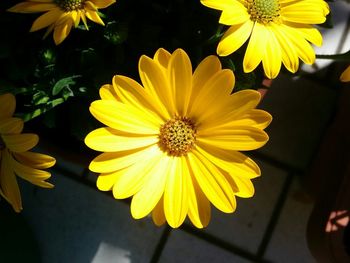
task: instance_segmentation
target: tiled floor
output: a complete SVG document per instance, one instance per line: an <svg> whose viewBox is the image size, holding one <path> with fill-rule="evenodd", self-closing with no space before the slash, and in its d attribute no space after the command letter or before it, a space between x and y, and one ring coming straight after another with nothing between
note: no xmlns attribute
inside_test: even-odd
<svg viewBox="0 0 350 263"><path fill-rule="evenodd" d="M52 181L57 186L51 190L38 189L28 184L22 184L24 208L23 216L33 231L38 243L43 263L67 262L78 263L90 262L94 263L183 262L236 262L310 263L314 262L306 244L306 226L313 204L304 188L303 178L322 138L323 132L329 123L336 98L336 92L322 84L306 78L295 78L282 74L274 83L264 99L261 107L272 113L274 120L268 130L270 142L259 151L250 154L259 164L262 170L262 176L254 180L257 195L249 199L238 199L237 211L233 214L225 214L214 211L210 225L205 230L198 230L186 223L181 229L173 230L167 227L156 228L149 218L137 221L131 218L128 203L114 200L110 194L97 191L94 186L95 177L92 173L81 179L84 168L63 161L58 169L53 171ZM325 43L338 39L338 43L334 43L324 52L331 53L337 48L345 52L341 36L336 37L325 34ZM336 34L342 34L346 31L342 24L349 9L349 5L341 3L345 7L338 12L345 12L340 20L341 27Z"/></svg>

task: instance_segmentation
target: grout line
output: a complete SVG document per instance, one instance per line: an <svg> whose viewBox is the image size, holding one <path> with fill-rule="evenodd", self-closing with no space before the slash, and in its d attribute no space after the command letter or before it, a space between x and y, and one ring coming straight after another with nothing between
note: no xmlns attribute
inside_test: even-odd
<svg viewBox="0 0 350 263"><path fill-rule="evenodd" d="M258 249L257 255L258 259L263 257L265 253L272 236L275 229L285 203L294 177L294 173L290 172L285 180L284 184L281 190L278 201L277 201L273 211L269 222L267 226L263 237Z"/></svg>
<svg viewBox="0 0 350 263"><path fill-rule="evenodd" d="M150 261L150 263L156 263L158 262L163 250L168 239L171 233L171 229L172 230L167 224L155 249Z"/></svg>
<svg viewBox="0 0 350 263"><path fill-rule="evenodd" d="M252 253L245 250L241 248L210 234L202 231L202 230L195 229L187 224L183 224L181 228L181 230L182 230L203 240L223 249L229 252L241 257L245 259L251 260L251 262L268 263L270 263L270 261L263 260Z"/></svg>

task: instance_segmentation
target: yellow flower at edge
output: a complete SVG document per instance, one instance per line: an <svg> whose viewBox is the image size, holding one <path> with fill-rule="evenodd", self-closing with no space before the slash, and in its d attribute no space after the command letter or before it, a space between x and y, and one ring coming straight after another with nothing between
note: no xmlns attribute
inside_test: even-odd
<svg viewBox="0 0 350 263"><path fill-rule="evenodd" d="M247 41L248 43L243 62L243 68L246 73L253 71L261 62L266 76L271 79L275 78L279 73L282 62L289 71L294 73L298 70L299 64L299 57L305 64L313 64L315 60L315 53L309 42L319 46L322 44L322 37L319 31L311 25L316 24L320 24L326 21L326 16L329 12L328 4L323 0L201 0L202 4L208 7L222 11L219 23L230 26L221 39L217 48L217 53L221 56L227 56L234 52L239 48Z"/></svg>
<svg viewBox="0 0 350 263"><path fill-rule="evenodd" d="M89 169L100 174L97 180L97 187L103 191L112 191L116 200L131 197L131 214L136 220L151 214L156 225L161 225L167 221L170 226L175 228L180 226L187 216L197 228L203 228L209 224L211 212L211 203L222 212L231 213L236 209L236 196L245 198L253 196L254 188L251 179L260 175L260 169L254 161L240 152L260 148L268 141L268 136L263 130L271 121L271 115L264 111L255 108L260 100L260 93L254 90L244 90L231 94L235 81L233 71L221 68L220 60L215 56L209 56L202 61L193 73L190 59L183 50L178 49L171 54L160 48L152 58L142 55L139 61L139 73L142 85L130 78L119 75L114 76L112 83L102 86L100 90L101 100L94 101L90 107L91 114L106 126L95 130L88 134L85 140L86 145L95 150L103 152L90 163Z"/></svg>
<svg viewBox="0 0 350 263"><path fill-rule="evenodd" d="M343 82L349 82L350 80L350 66L348 66L342 74L341 73L340 80Z"/></svg>
<svg viewBox="0 0 350 263"><path fill-rule="evenodd" d="M22 211L22 205L20 192L16 177L16 175L25 180L40 187L51 188L54 186L44 180L49 179L51 175L49 172L41 170L51 167L55 164L55 159L47 155L28 151L37 145L39 139L37 135L26 133L21 134L23 127L23 120L13 117L12 116L15 110L16 103L15 98L12 94L0 95L0 195L11 204L16 213Z"/></svg>
<svg viewBox="0 0 350 263"><path fill-rule="evenodd" d="M107 7L116 2L113 0L27 0L27 1L19 3L7 10L11 12L22 13L30 13L47 12L35 20L30 30L32 32L48 27L44 37L45 37L53 31L53 37L56 45L60 44L70 33L72 26L77 27L81 20L88 30L87 22L87 18L100 25L104 25L104 23L98 14L98 9L102 9Z"/></svg>

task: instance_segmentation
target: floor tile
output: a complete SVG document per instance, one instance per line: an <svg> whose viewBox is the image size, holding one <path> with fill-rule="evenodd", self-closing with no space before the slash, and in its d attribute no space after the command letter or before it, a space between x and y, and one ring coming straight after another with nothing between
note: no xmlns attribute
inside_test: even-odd
<svg viewBox="0 0 350 263"><path fill-rule="evenodd" d="M315 262L310 253L307 246L306 235L307 222L313 208L313 204L301 187L299 177L295 177L291 187L285 204L266 252L265 258L277 263L283 262L284 263L310 263Z"/></svg>
<svg viewBox="0 0 350 263"><path fill-rule="evenodd" d="M305 78L293 78L289 76L281 74L274 82L261 103L260 107L271 113L273 117L273 121L266 130L269 135L270 139L268 143L258 151L274 159L300 169L305 169L309 164L314 152L317 148L326 126L332 115L336 98L336 91L318 84Z"/></svg>
<svg viewBox="0 0 350 263"><path fill-rule="evenodd" d="M58 173L54 173L51 181L55 184L55 188L50 190L34 188L28 184L22 185L24 208L23 214L37 236L38 241L44 263L60 263L65 262L84 263L88 262L99 263L120 262L124 263L135 262L148 262L160 237L163 228L155 227L149 219L137 221L131 218L128 205L121 201L117 201L106 195L86 186L76 182Z"/></svg>
<svg viewBox="0 0 350 263"><path fill-rule="evenodd" d="M253 180L255 187L255 197L246 199L237 198L237 209L235 213L231 214L225 214L215 209L212 214L212 219L209 225L205 231L219 238L246 250L253 253L257 252L258 247L261 241L272 212L281 190L284 181L286 177L286 172L262 162L258 162L258 163L262 171L262 176Z"/></svg>
<svg viewBox="0 0 350 263"><path fill-rule="evenodd" d="M251 262L231 253L207 242L180 230L173 230L170 234L169 238L163 251L160 258L159 263L177 263L181 262L192 263L212 263L216 262L225 263L246 263Z"/></svg>

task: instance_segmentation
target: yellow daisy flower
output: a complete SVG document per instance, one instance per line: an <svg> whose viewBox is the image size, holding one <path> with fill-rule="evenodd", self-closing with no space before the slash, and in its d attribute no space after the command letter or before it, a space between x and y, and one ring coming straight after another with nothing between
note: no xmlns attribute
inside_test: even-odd
<svg viewBox="0 0 350 263"><path fill-rule="evenodd" d="M18 118L12 117L14 112L16 103L15 98L12 94L0 95L0 195L11 204L13 208L16 212L20 212L22 209L21 197L19 187L17 183L16 175L38 186L46 188L51 188L54 186L44 180L49 179L51 175L49 172L40 170L52 167L55 163L55 159L47 155L32 152L28 152L38 143L38 135L25 133L21 134L23 127L23 121Z"/></svg>
<svg viewBox="0 0 350 263"><path fill-rule="evenodd" d="M100 25L104 25L104 23L98 14L98 9L106 8L115 2L115 0L27 0L27 1L19 3L7 10L11 12L24 13L28 13L47 12L35 20L30 30L32 32L48 27L44 37L53 31L53 37L56 45L60 44L70 33L72 26L77 27L82 19L87 30L88 28L86 18L87 18Z"/></svg>
<svg viewBox="0 0 350 263"><path fill-rule="evenodd" d="M187 215L196 227L201 228L206 226L210 219L210 202L217 208L226 213L232 213L236 208L235 196L250 197L255 193L251 179L260 175L259 167L248 157L238 152L240 150L254 150L264 145L268 140L268 136L263 130L271 122L271 115L262 110L255 109L260 100L260 93L254 90L243 90L230 95L234 86L235 80L232 70L222 69L219 59L215 56L209 56L201 62L193 74L190 60L186 53L180 49L171 54L163 49L158 49L153 59L146 56L140 57L139 70L142 86L131 78L118 75L114 76L112 85L107 84L101 87L100 92L101 100L94 101L90 107L90 111L95 118L107 126L93 131L86 136L85 143L92 149L103 152L91 162L89 168L94 172L101 173L97 180L97 187L103 191L112 190L116 200L133 196L131 203L131 214L136 219L142 218L151 213L155 224L160 225L167 221L174 229L182 224Z"/></svg>
<svg viewBox="0 0 350 263"><path fill-rule="evenodd" d="M271 79L275 78L279 73L282 61L287 69L294 73L298 70L299 64L299 57L305 64L312 64L315 60L315 53L309 42L319 46L322 44L322 37L318 30L311 25L314 24L320 24L326 21L326 16L329 12L328 4L322 0L201 0L202 4L208 7L222 11L219 23L230 26L221 39L217 48L217 53L221 56L226 56L234 52L244 44L249 39L243 62L243 68L246 73L253 71L261 62L263 66L266 76Z"/></svg>
<svg viewBox="0 0 350 263"><path fill-rule="evenodd" d="M349 82L350 80L350 66L348 66L342 74L341 73L340 80L343 82Z"/></svg>

